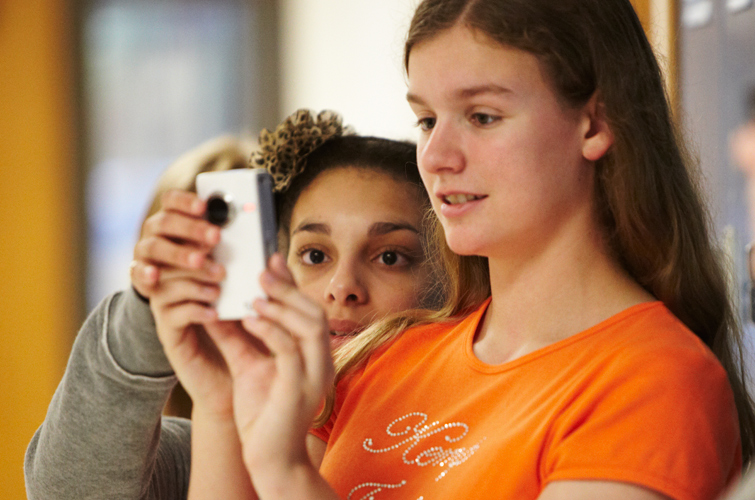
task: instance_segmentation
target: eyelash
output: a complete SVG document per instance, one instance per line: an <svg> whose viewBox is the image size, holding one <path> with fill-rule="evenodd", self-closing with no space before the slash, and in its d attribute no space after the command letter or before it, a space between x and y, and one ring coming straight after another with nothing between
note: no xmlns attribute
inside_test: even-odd
<svg viewBox="0 0 755 500"><path fill-rule="evenodd" d="M421 118L416 121L415 126L419 128L423 131L428 131L433 127L427 127L425 123L429 120L435 121L435 118Z"/></svg>
<svg viewBox="0 0 755 500"><path fill-rule="evenodd" d="M502 117L487 113L473 113L470 118L474 120L478 125L483 127L495 124L502 119ZM481 123L478 118L485 117L491 120L489 123Z"/></svg>
<svg viewBox="0 0 755 500"><path fill-rule="evenodd" d="M487 113L472 113L470 116L470 121L473 121L477 126L486 127L494 124L502 120L502 117ZM436 119L427 117L428 118L421 118L416 121L415 126L426 132L434 128ZM483 116L491 121L488 123L482 123L480 119ZM433 121L432 125L427 124L428 121Z"/></svg>
<svg viewBox="0 0 755 500"><path fill-rule="evenodd" d="M406 262L402 265L398 264L385 264L381 262L380 264L389 267L406 267L410 266L414 263L415 259L410 255L408 253L397 248L385 248L380 251L371 261L375 261L379 259L387 253L393 253L397 255L399 259L403 258Z"/></svg>
<svg viewBox="0 0 755 500"><path fill-rule="evenodd" d="M323 264L327 262L329 258L326 252L320 248L314 247L304 247L297 252L297 256L300 262L307 266L315 266ZM322 253L325 258L324 262L314 263L310 263L304 262L304 256L309 253L314 251L318 251Z"/></svg>
<svg viewBox="0 0 755 500"><path fill-rule="evenodd" d="M324 250L314 247L304 247L297 252L297 256L300 262L307 266L316 266L327 263L329 261L329 257ZM415 262L415 258L399 248L394 248L390 247L381 250L376 256L371 259L372 262L378 261L383 256L388 253L393 253L397 255L399 259L406 261L402 264L387 264L380 262L378 263L387 267L406 267L410 266ZM315 263L313 262L306 262L304 261L306 254L319 250L324 256L324 261Z"/></svg>

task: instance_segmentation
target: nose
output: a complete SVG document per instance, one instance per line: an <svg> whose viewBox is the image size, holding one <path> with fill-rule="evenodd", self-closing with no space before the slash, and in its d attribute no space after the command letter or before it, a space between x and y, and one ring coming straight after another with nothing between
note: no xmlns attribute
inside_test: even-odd
<svg viewBox="0 0 755 500"><path fill-rule="evenodd" d="M338 263L325 291L325 298L326 302L335 302L340 305L347 306L352 306L366 304L369 300L369 294L367 288L363 283L357 264L348 260L341 260Z"/></svg>
<svg viewBox="0 0 755 500"><path fill-rule="evenodd" d="M418 165L421 170L429 173L458 172L464 169L465 157L463 153L461 132L453 122L438 119L429 134L421 138L418 143Z"/></svg>

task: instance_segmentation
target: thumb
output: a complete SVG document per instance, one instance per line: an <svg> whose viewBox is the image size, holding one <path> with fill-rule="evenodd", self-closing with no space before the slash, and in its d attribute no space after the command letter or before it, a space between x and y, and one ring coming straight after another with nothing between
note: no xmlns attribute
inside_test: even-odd
<svg viewBox="0 0 755 500"><path fill-rule="evenodd" d="M268 261L268 268L279 279L295 286L295 282L293 276L288 267L284 258L280 253L276 252Z"/></svg>
<svg viewBox="0 0 755 500"><path fill-rule="evenodd" d="M224 358L232 377L237 376L247 365L261 358L269 357L269 350L258 340L243 329L240 322L219 321L203 325L206 331Z"/></svg>

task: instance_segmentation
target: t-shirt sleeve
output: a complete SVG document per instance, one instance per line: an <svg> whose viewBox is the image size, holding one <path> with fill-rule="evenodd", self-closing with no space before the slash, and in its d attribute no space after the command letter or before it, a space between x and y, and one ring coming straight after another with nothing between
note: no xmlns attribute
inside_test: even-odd
<svg viewBox="0 0 755 500"><path fill-rule="evenodd" d="M702 347L698 349L686 349L671 353L618 360L595 375L595 380L585 381L585 389L574 403L559 418L548 443L541 469L543 484L560 480L596 479L631 483L643 486L678 500L713 499L737 477L741 464L741 449L737 414L727 375L713 355Z"/></svg>

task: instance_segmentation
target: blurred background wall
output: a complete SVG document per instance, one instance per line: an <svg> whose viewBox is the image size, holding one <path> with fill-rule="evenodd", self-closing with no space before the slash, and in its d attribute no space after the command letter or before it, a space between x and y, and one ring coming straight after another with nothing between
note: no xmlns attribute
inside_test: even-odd
<svg viewBox="0 0 755 500"><path fill-rule="evenodd" d="M0 495L10 500L25 499L22 471L24 448L41 421L64 368L70 346L85 315L104 295L128 285L127 267L154 180L175 156L209 138L224 133L256 135L261 127L270 127L299 107L336 109L361 133L413 139L413 117L404 99L405 87L401 56L404 33L417 0L39 0L0 0L0 263L3 288L0 298ZM669 91L679 116L701 156L720 238L726 241L736 269L735 290L743 290L743 244L754 237L746 231L742 178L728 161L726 136L745 116L740 110L744 89L755 82L755 43L747 34L755 33L755 11L750 0L637 0L633 3L667 71Z"/></svg>
<svg viewBox="0 0 755 500"><path fill-rule="evenodd" d="M751 181L734 162L730 144L732 133L745 122L749 113L747 100L749 95L755 88L755 8L752 0L687 0L682 3L679 15L679 78L681 118L684 130L692 141L693 152L700 160L705 176L705 185L719 239L731 258L736 295L745 315L751 307L746 296L747 287L745 245L754 239L752 220L755 214L748 213L747 184Z"/></svg>
<svg viewBox="0 0 755 500"><path fill-rule="evenodd" d="M82 318L83 267L79 252L83 247L82 230L85 223L79 210L81 200L80 169L77 163L77 135L75 78L76 53L73 41L71 7L61 0L5 0L0 3L0 215L0 277L2 284L0 301L0 496L14 500L25 498L22 471L23 452L35 428L43 417L53 391L61 375L72 338Z"/></svg>

